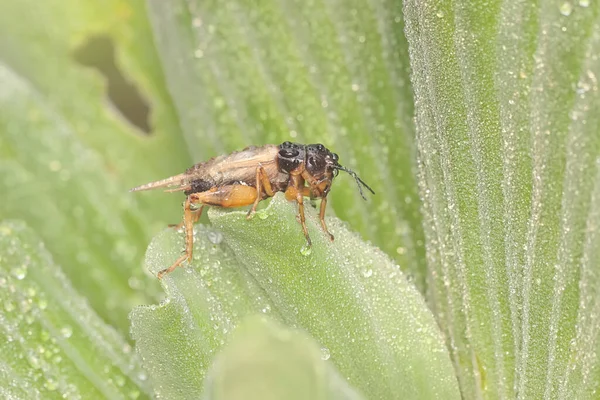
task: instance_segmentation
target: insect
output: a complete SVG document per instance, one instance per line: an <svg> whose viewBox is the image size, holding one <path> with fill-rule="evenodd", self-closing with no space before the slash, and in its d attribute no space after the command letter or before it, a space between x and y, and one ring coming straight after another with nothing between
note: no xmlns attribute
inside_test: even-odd
<svg viewBox="0 0 600 400"><path fill-rule="evenodd" d="M298 217L308 246L312 245L305 221L303 198L321 199L319 217L322 228L333 242L334 238L328 230L324 219L327 199L333 180L341 170L351 175L356 181L361 196L366 200L362 190L362 185L374 194L373 190L353 172L338 163L338 155L333 153L321 144L306 145L287 142L278 145L250 146L241 151L215 157L205 162L196 164L181 174L133 188L129 191L140 191L164 188L166 192L183 192L185 196L183 222L179 225L185 228L185 251L172 265L158 273L159 280L186 261L192 261L193 243L193 224L198 221L205 206L234 207L253 205L246 215L248 219L252 218L260 201L273 196L277 192L284 192L287 199L298 203Z"/></svg>

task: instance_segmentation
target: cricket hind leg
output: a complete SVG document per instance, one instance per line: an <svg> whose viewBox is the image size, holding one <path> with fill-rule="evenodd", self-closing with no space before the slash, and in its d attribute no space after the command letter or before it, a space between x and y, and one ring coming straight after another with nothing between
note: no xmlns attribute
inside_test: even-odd
<svg viewBox="0 0 600 400"><path fill-rule="evenodd" d="M257 195L252 207L247 214L247 219L251 219L253 215L256 211L258 204L262 199L262 192L264 191L268 197L272 197L274 194L272 187L265 170L260 164L256 170L256 191Z"/></svg>
<svg viewBox="0 0 600 400"><path fill-rule="evenodd" d="M184 217L182 223L185 229L185 247L184 254L179 257L171 266L158 272L157 276L159 280L166 274L170 273L181 264L186 261L190 262L192 260L193 252L193 228L194 222L198 220L205 205L200 206L199 210L192 210L192 204L197 202L193 194L187 197L184 206Z"/></svg>
<svg viewBox="0 0 600 400"><path fill-rule="evenodd" d="M199 220L202 214L202 207L199 208L194 210L192 210L193 216L193 220L192 224L196 224ZM184 221L182 220L183 221L178 224L169 224L168 227L177 230L181 229L184 225Z"/></svg>
<svg viewBox="0 0 600 400"><path fill-rule="evenodd" d="M196 202L208 205L216 206L225 208L246 206L254 203L259 196L255 187L238 184L227 185L207 191L193 194Z"/></svg>

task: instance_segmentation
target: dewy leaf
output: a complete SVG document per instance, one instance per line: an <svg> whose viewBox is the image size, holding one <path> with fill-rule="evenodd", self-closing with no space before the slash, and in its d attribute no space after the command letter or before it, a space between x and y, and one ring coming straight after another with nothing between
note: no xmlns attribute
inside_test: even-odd
<svg viewBox="0 0 600 400"><path fill-rule="evenodd" d="M330 0L320 1L304 0L262 1L258 2L202 0L149 0L149 12L167 81L179 114L184 133L196 161L241 148L249 144L280 143L287 140L305 143L322 143L339 155L342 163L360 174L373 188L377 194L369 204L364 203L350 178L340 177L330 197L332 206L337 215L394 257L402 269L412 274L420 288L425 286L425 261L422 229L416 180L412 92L408 76L409 66L407 44L403 34L401 3L395 0Z"/></svg>
<svg viewBox="0 0 600 400"><path fill-rule="evenodd" d="M143 1L92 1L52 0L40 2L26 0L14 2L3 2L0 17L0 165L0 218L18 218L26 221L39 235L78 291L86 295L92 306L101 316L124 332L128 330L127 315L133 305L155 301L159 294L158 285L139 269L144 250L152 235L167 223L177 222L180 217L178 202L167 196L135 196L126 192L130 187L183 170L190 164L173 111L169 105L145 14ZM113 84L109 77L118 73L135 88L151 108L148 123L151 131L146 135L124 117L112 98ZM88 52L100 51L101 47L93 43L106 43L111 53L106 56L108 65L84 65L78 62L78 53L89 47Z"/></svg>
<svg viewBox="0 0 600 400"><path fill-rule="evenodd" d="M2 307L0 314L0 397L9 399L16 398L28 399L83 398L129 399L145 398L150 392L146 375L140 368L136 355L124 339L112 328L104 324L84 299L75 292L37 236L22 222L0 222L0 303Z"/></svg>
<svg viewBox="0 0 600 400"><path fill-rule="evenodd" d="M102 317L118 326L126 333L126 316L133 305L156 298L157 289L154 283L133 266L145 245L145 238L148 234L138 207L137 201L128 196L125 188L109 175L98 154L81 143L68 121L45 102L43 96L11 70L0 64L0 186L3 196L0 206L0 216L21 217L32 223L41 236L48 238L50 251L54 254L81 293L85 293L91 304Z"/></svg>
<svg viewBox="0 0 600 400"><path fill-rule="evenodd" d="M287 329L262 316L244 319L236 329L230 342L216 358L206 378L204 399L209 400L232 399L289 400L318 399L346 399L358 400L363 398L352 389L333 367L331 363L323 360L324 356L316 343L303 332Z"/></svg>
<svg viewBox="0 0 600 400"><path fill-rule="evenodd" d="M416 101L417 126L428 255L431 277L430 300L448 337L464 398L596 398L600 385L600 322L598 266L600 187L600 62L600 7L597 2L461 1L406 1L404 7Z"/></svg>
<svg viewBox="0 0 600 400"><path fill-rule="evenodd" d="M257 311L276 313L264 293L240 265L231 251L223 242L223 233L199 225L195 234L195 245L194 268L178 269L162 279L168 296L167 301L159 306L139 307L131 313L131 332L145 369L152 379L157 397L170 399L198 398L202 392L202 381L216 351L225 343L225 339L242 316ZM169 265L179 256L182 246L182 235L171 229L167 229L154 238L147 252L146 264L153 274Z"/></svg>
<svg viewBox="0 0 600 400"><path fill-rule="evenodd" d="M279 193L267 208L259 211L251 221L246 220L244 212L209 211L209 217L217 230L200 227L196 234L195 260L192 267L178 269L163 279L169 298L163 306L138 308L132 315L132 333L145 367L156 384L157 395L170 398L198 396L202 389L202 381L213 357L243 316L263 312L286 325L303 328L320 344L324 358L329 358L349 383L368 398L459 398L459 392L450 359L434 319L418 292L405 278L397 265L380 251L363 242L337 219L327 220L337 240L332 244L321 230L315 211L308 207L308 224L313 242L311 251L304 249L304 237L296 218L296 208ZM148 267L154 273L172 263L181 252L182 236L166 230L154 240L147 253Z"/></svg>

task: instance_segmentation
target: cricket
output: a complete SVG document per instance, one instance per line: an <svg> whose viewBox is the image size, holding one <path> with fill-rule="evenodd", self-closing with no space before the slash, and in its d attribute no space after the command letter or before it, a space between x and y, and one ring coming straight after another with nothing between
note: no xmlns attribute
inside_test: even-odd
<svg viewBox="0 0 600 400"><path fill-rule="evenodd" d="M333 181L340 171L350 174L356 181L361 197L366 200L362 189L364 185L372 194L376 194L355 172L340 165L337 154L333 153L322 144L303 145L286 141L279 145L251 146L231 154L218 156L190 167L184 173L132 188L132 192L165 188L165 192L181 192L185 194L183 221L177 227L183 227L185 234L185 248L183 254L170 266L160 271L157 276L159 280L166 274L170 273L185 262L191 262L193 253L193 226L201 216L204 206L212 206L228 208L252 205L247 214L247 219L251 219L260 201L273 196L277 192L284 192L287 201L295 201L298 205L298 219L307 242L307 246L311 246L311 240L306 226L304 208L304 198L321 199L319 217L321 226L332 242L335 237L328 231L325 221L325 213L328 195Z"/></svg>

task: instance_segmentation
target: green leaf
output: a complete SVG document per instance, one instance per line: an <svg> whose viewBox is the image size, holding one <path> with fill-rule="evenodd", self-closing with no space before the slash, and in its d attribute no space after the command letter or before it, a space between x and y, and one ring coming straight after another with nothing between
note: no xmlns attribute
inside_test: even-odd
<svg viewBox="0 0 600 400"><path fill-rule="evenodd" d="M269 320L266 316L245 318L236 329L230 342L216 358L207 376L205 386L205 399L231 399L235 398L254 399L359 399L363 398L354 391L329 362L323 361L323 355L316 343L303 332L287 329Z"/></svg>
<svg viewBox="0 0 600 400"><path fill-rule="evenodd" d="M383 253L363 242L339 220L331 218L328 223L337 240L332 244L321 230L315 211L308 210L308 225L313 244L310 254L304 248L305 240L296 218L296 208L279 193L267 208L261 211L250 221L245 220L245 212L226 212L215 209L209 210L209 218L218 231L201 227L196 233L195 259L191 267L179 268L163 279L169 298L161 307L138 308L132 315L132 332L144 366L156 384L158 395L169 398L198 396L202 389L202 379L216 352L229 338L229 334L244 315L263 312L286 325L304 328L320 345L325 358L330 359L352 386L373 398L393 398L402 393L403 398L458 398L459 394L448 354L433 317L415 288L407 282L399 268ZM181 236L168 229L154 240L147 254L148 267L154 273L173 262L181 247Z"/></svg>
<svg viewBox="0 0 600 400"><path fill-rule="evenodd" d="M305 143L322 143L338 154L343 164L358 172L377 194L369 204L365 204L351 179L340 177L332 189L331 204L337 215L396 259L401 268L410 273L421 288L425 288L425 270L424 243L416 179L412 94L410 86L407 44L403 35L401 3L395 0L371 1L354 0L344 1L336 0L314 1L298 0L249 2L236 0L224 3L214 0L148 0L149 13L168 84L180 117L182 128L194 159L199 161L253 144L280 143L287 140Z"/></svg>
<svg viewBox="0 0 600 400"><path fill-rule="evenodd" d="M429 298L449 341L463 395L468 398L596 398L600 380L597 356L600 346L600 326L597 301L600 282L597 276L600 179L600 92L598 88L600 43L599 5L595 2L534 2L406 1L404 6L415 94L421 179L429 266L432 277Z"/></svg>
<svg viewBox="0 0 600 400"><path fill-rule="evenodd" d="M159 196L150 197L134 196L126 192L132 186L180 171L190 163L164 87L142 1L74 1L51 0L42 2L26 1L4 2L0 18L0 63L0 191L3 195L0 205L0 218L17 218L25 220L42 238L77 290L86 294L91 305L101 316L124 332L128 330L127 315L133 305L156 301L160 291L154 280L145 276L140 268L143 252L153 234L161 227L180 218L177 207L166 207L170 199ZM152 110L148 120L152 131L147 135L126 120L113 101L111 74L121 74L135 89ZM98 42L107 43L108 48L104 67L83 65L77 61L82 49L92 53L104 51Z"/></svg>
<svg viewBox="0 0 600 400"><path fill-rule="evenodd" d="M141 370L136 356L127 342L111 327L103 323L84 298L75 292L38 237L23 224L23 222L0 222L0 302L2 306L0 317L0 393L3 398L90 398L135 399L147 396L150 392L146 374Z"/></svg>

